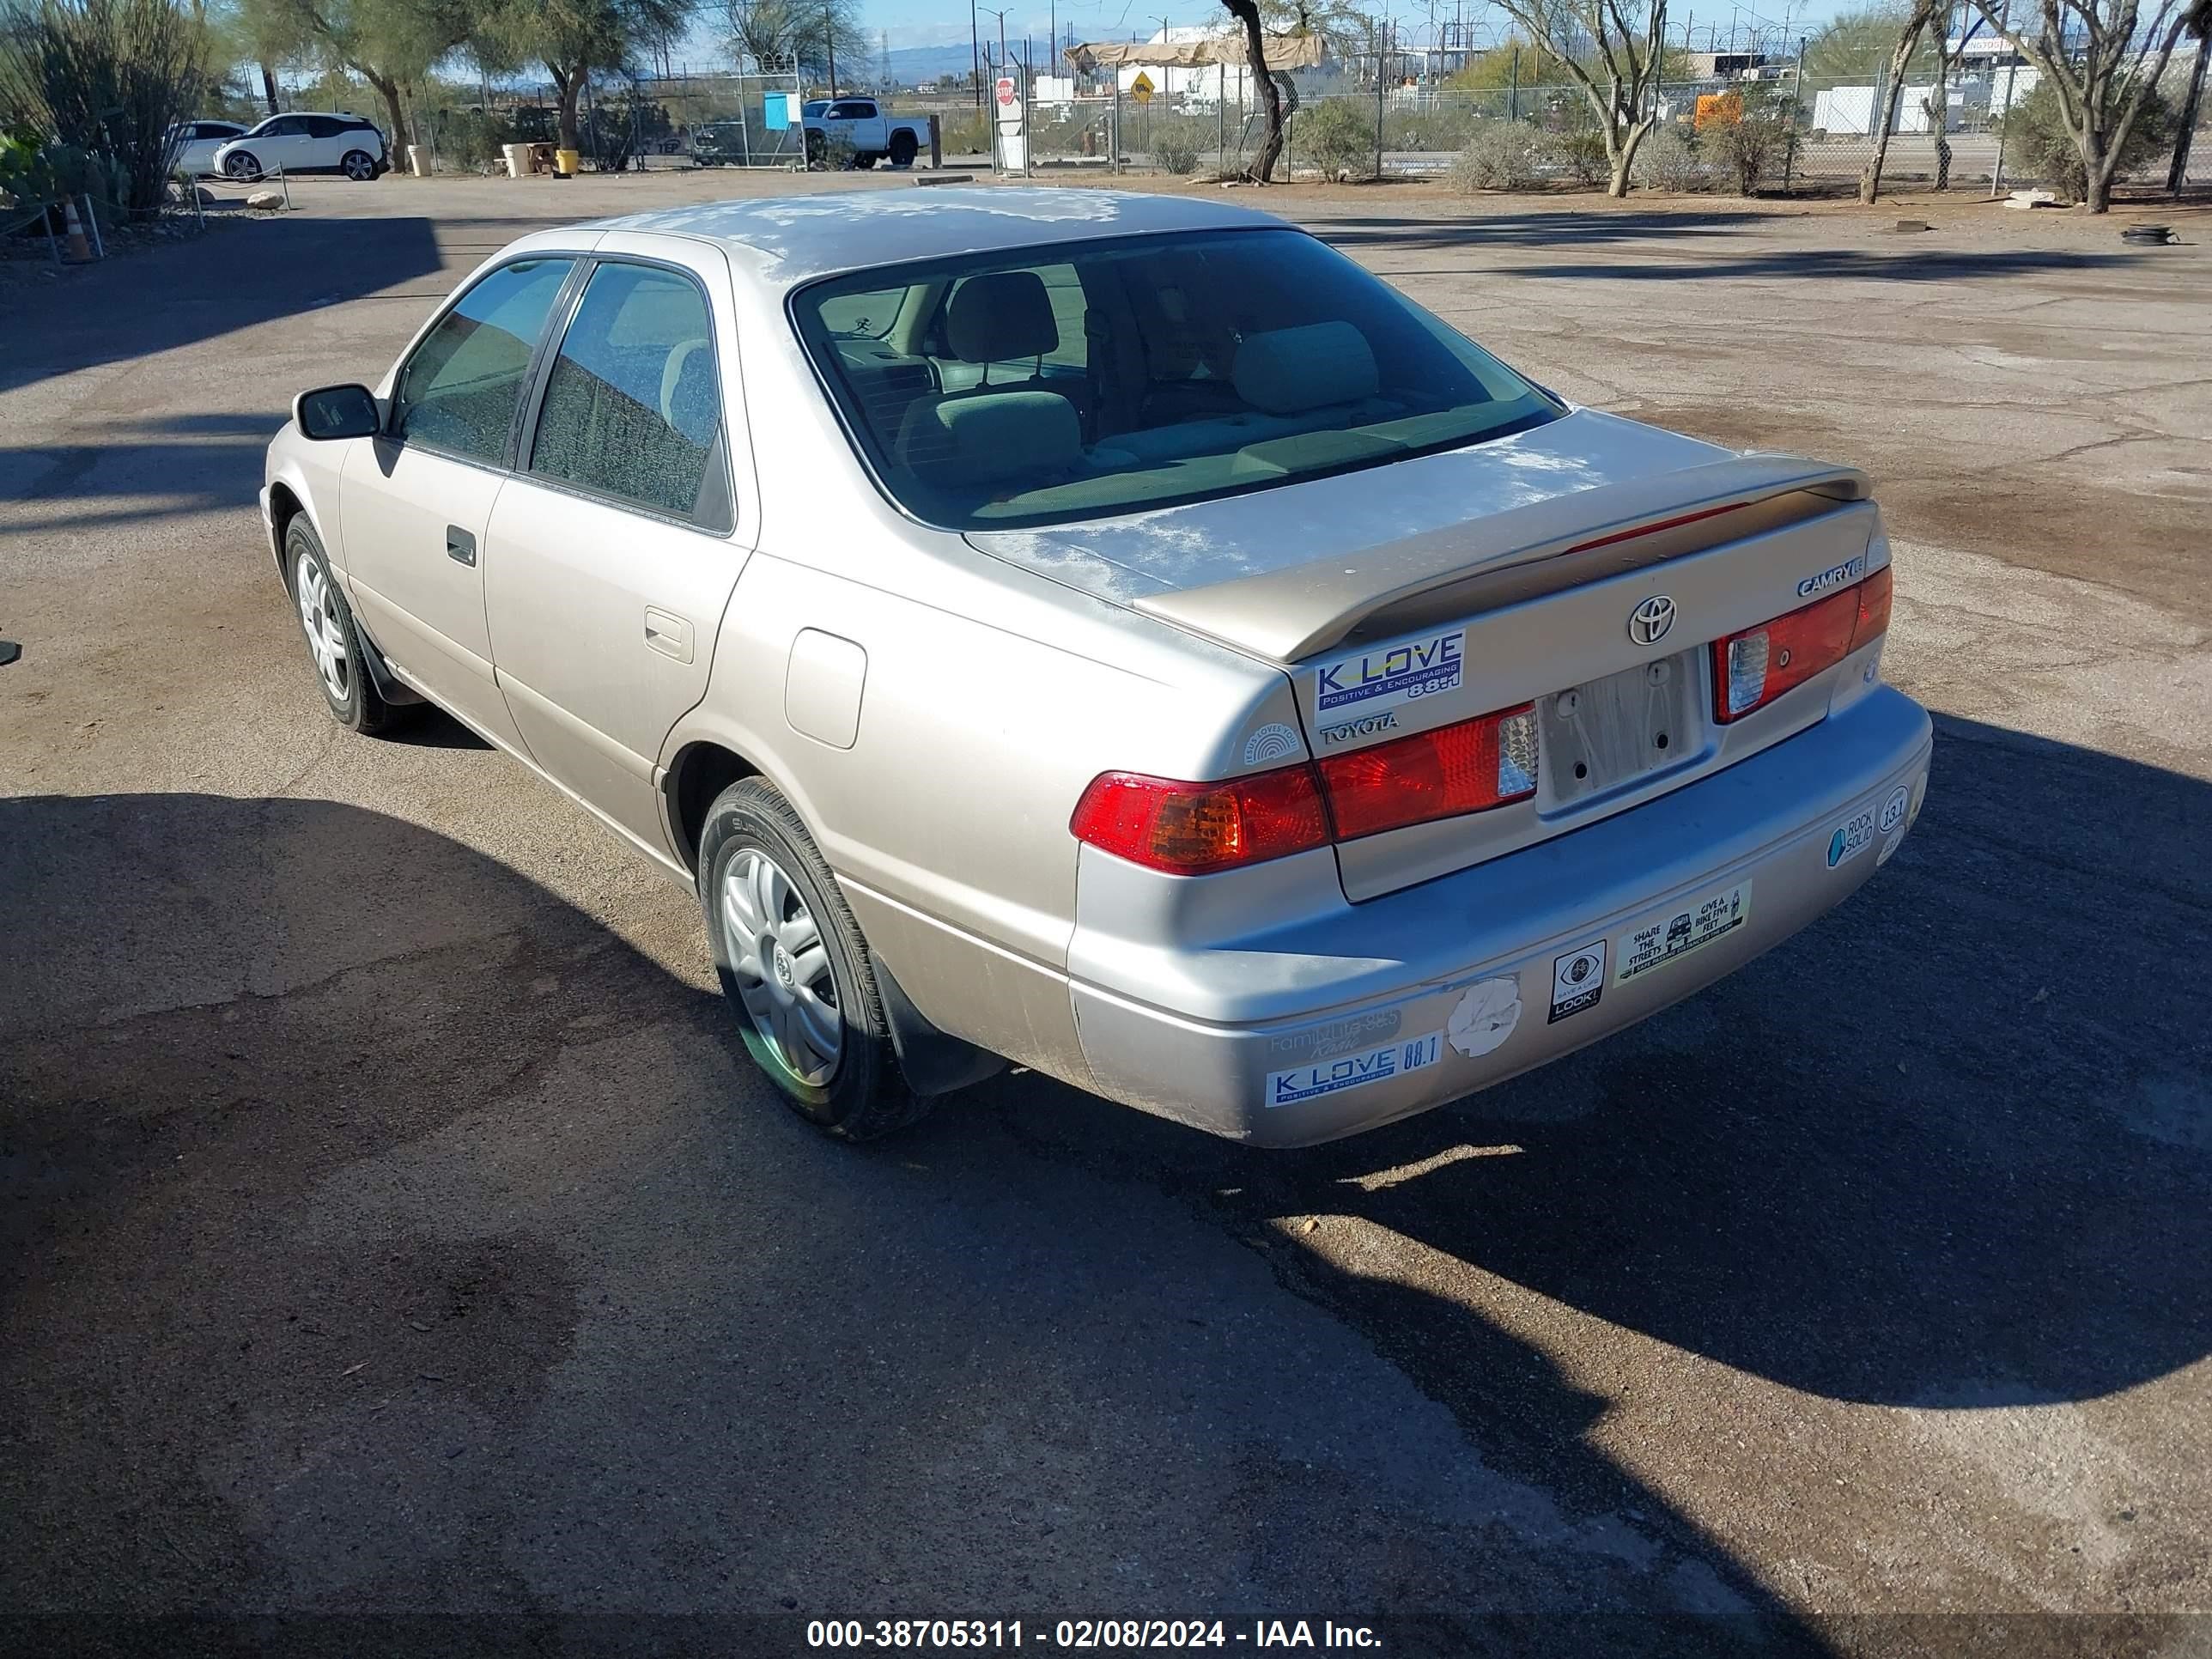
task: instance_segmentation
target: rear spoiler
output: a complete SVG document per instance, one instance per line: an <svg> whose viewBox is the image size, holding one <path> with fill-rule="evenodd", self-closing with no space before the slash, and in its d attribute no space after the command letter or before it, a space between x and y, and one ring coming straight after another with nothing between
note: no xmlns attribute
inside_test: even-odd
<svg viewBox="0 0 2212 1659"><path fill-rule="evenodd" d="M1477 577L1686 524L1704 515L1715 520L1705 544L1728 538L1734 526L1720 516L1729 509L1798 492L1842 503L1868 499L1871 481L1860 471L1779 453L1755 453L1593 488L1479 518L1368 551L1354 562L1322 557L1305 564L1136 600L1139 611L1273 662L1292 663L1340 643L1366 622L1425 595Z"/></svg>

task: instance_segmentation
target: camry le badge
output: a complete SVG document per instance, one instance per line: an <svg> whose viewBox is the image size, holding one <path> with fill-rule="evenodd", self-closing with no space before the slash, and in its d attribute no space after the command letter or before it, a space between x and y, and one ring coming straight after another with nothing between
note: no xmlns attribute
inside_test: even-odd
<svg viewBox="0 0 2212 1659"><path fill-rule="evenodd" d="M1632 641L1647 647L1658 642L1670 631L1675 618L1676 606L1671 597L1662 594L1646 599L1632 611L1628 623L1628 630Z"/></svg>

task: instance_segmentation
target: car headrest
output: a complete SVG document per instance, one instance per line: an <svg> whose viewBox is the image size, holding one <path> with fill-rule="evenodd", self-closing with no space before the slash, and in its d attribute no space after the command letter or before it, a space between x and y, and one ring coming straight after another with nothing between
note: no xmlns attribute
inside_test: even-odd
<svg viewBox="0 0 2212 1659"><path fill-rule="evenodd" d="M1333 404L1355 402L1375 395L1379 388L1378 368L1365 337L1352 324L1340 320L1247 335L1238 344L1231 376L1238 394L1250 405L1272 414L1291 414Z"/></svg>
<svg viewBox="0 0 2212 1659"><path fill-rule="evenodd" d="M713 355L709 343L702 338L680 342L668 353L660 378L659 411L671 426L686 430L685 422L678 418L678 400L688 378L691 381L690 392L695 400L702 386L710 392Z"/></svg>
<svg viewBox="0 0 2212 1659"><path fill-rule="evenodd" d="M948 343L954 356L964 362L976 364L1008 362L1048 354L1059 347L1058 326L1046 286L1036 271L1020 270L983 274L964 281L953 295L945 318Z"/></svg>
<svg viewBox="0 0 2212 1659"><path fill-rule="evenodd" d="M1078 460L1081 453L1080 422L1072 402L1059 394L1036 391L1015 391L954 397L915 404L904 418L897 447L900 461L936 483L993 483L1019 477L1038 485L1055 480Z"/></svg>

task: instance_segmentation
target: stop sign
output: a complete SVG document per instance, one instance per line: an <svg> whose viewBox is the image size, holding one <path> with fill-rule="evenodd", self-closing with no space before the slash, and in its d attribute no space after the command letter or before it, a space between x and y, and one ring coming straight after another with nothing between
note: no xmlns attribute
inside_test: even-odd
<svg viewBox="0 0 2212 1659"><path fill-rule="evenodd" d="M1001 106L1011 107L1016 102L1016 83L1012 76L1002 76L998 79L996 84L996 100Z"/></svg>

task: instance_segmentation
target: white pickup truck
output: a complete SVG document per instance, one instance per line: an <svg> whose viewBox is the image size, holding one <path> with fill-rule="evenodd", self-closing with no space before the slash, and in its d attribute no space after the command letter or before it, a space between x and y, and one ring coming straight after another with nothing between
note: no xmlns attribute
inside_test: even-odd
<svg viewBox="0 0 2212 1659"><path fill-rule="evenodd" d="M898 167L909 167L929 143L928 117L899 118L883 111L875 99L864 97L847 97L829 100L809 100L802 112L809 162L819 163L843 155L848 145L853 166L872 167L879 158Z"/></svg>

